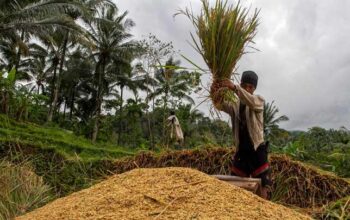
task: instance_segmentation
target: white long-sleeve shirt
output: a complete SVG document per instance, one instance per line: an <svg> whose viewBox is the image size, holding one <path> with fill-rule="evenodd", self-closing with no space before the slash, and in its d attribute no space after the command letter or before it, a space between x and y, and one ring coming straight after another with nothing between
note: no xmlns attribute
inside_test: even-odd
<svg viewBox="0 0 350 220"><path fill-rule="evenodd" d="M170 137L173 138L174 138L175 135L176 140L182 141L184 139L182 130L178 119L175 115L172 115L167 118L168 126L171 129L170 133Z"/></svg>
<svg viewBox="0 0 350 220"><path fill-rule="evenodd" d="M239 110L240 102L246 105L245 114L246 114L247 126L250 137L254 145L255 151L264 141L264 130L263 119L264 103L265 101L262 96L258 95L251 94L238 85L236 85L236 94L238 97L238 101L234 104L224 102L220 103L215 103L214 99L214 105L218 110L223 111L230 115L231 117L232 126L233 134L235 138L235 144L238 148L239 144ZM218 90L214 92L218 92Z"/></svg>

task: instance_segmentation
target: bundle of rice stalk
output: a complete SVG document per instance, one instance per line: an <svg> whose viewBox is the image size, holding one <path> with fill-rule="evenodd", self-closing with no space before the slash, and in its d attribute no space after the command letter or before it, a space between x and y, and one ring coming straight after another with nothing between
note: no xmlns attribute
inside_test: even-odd
<svg viewBox="0 0 350 220"><path fill-rule="evenodd" d="M322 219L339 219L341 220L346 219L350 219L350 196L343 198L326 206L323 214Z"/></svg>
<svg viewBox="0 0 350 220"><path fill-rule="evenodd" d="M51 199L50 190L49 186L44 183L42 178L34 173L29 161L26 161L19 164L13 164L3 159L0 159L0 219L13 219L15 215L20 215L42 205L46 203Z"/></svg>
<svg viewBox="0 0 350 220"><path fill-rule="evenodd" d="M236 65L238 61L245 52L246 46L250 43L254 43L253 39L256 34L256 29L258 25L258 17L259 11L255 9L254 14L250 17L248 16L249 10L241 6L240 1L235 5L228 4L227 0L217 0L215 6L210 8L208 0L202 0L202 9L199 15L194 15L193 11L188 9L179 11L179 14L183 14L187 16L194 25L198 40L191 32L191 37L194 43L193 48L202 56L210 71L211 71L214 82L230 79L233 74ZM220 88L217 93L217 97L210 97L214 100L221 100L223 99L229 103L236 102L235 96L225 88Z"/></svg>

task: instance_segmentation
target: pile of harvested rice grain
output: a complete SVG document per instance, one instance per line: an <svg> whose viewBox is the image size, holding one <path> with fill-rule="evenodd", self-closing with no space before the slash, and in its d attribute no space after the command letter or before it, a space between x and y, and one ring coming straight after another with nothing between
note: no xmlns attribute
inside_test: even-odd
<svg viewBox="0 0 350 220"><path fill-rule="evenodd" d="M307 208L319 208L330 203L350 195L350 184L345 180L335 175L321 170L304 163L293 160L284 155L271 154L270 158L272 173L272 180L273 184L271 189L273 201L292 207ZM209 174L230 174L229 166L234 150L233 148L206 148L193 150L171 151L160 154L146 152L138 154L134 157L124 158L115 162L114 173L123 173L136 168L184 167L194 168L202 172Z"/></svg>
<svg viewBox="0 0 350 220"><path fill-rule="evenodd" d="M216 179L193 169L185 168L158 168L156 169L137 169L118 175L113 176L106 180L92 187L57 200L45 206L23 216L16 218L19 220L28 219L39 220L72 219L76 220L81 219L271 219L291 219L295 220L300 219L310 219L310 218L285 207L262 199L255 195L242 189Z"/></svg>

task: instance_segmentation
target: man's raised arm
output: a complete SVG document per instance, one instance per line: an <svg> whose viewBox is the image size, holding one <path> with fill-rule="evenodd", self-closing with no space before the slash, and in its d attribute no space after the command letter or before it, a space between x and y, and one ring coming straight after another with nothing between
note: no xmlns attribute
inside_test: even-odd
<svg viewBox="0 0 350 220"><path fill-rule="evenodd" d="M235 85L235 90L241 102L247 105L251 109L255 111L259 112L264 110L264 98L259 95L255 95L251 94L245 90L240 86L239 85Z"/></svg>
<svg viewBox="0 0 350 220"><path fill-rule="evenodd" d="M213 104L216 109L220 111L224 111L225 112L231 116L235 115L234 114L234 111L233 106L225 102L223 98L218 95L219 90L222 88L223 88L219 83L215 82L212 83L210 91L210 95L212 98Z"/></svg>

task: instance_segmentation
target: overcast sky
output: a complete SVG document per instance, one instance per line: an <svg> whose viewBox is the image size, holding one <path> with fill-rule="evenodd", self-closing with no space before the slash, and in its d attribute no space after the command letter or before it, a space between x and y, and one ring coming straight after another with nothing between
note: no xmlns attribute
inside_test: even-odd
<svg viewBox="0 0 350 220"><path fill-rule="evenodd" d="M239 73L245 70L253 70L259 74L259 84L256 93L261 94L269 103L274 99L281 112L289 117L291 121L283 123L281 127L292 130L300 129L304 130L313 126L321 126L327 128L338 128L342 126L350 127L350 0L339 0L335 1L303 0L284 1L278 0L249 0L243 2L250 7L260 9L260 23L254 46L261 51L243 56L239 63ZM179 8L183 9L191 5L195 12L199 12L201 4L199 0L114 0L121 11L129 10L129 18L133 19L136 24L132 31L136 39L140 39L149 33L153 33L164 42L172 42L176 49L199 64L205 66L200 56L186 42L191 39L189 34L193 29L189 21L183 16L179 16L174 19L173 15ZM208 113L208 105L199 106L199 110Z"/></svg>

